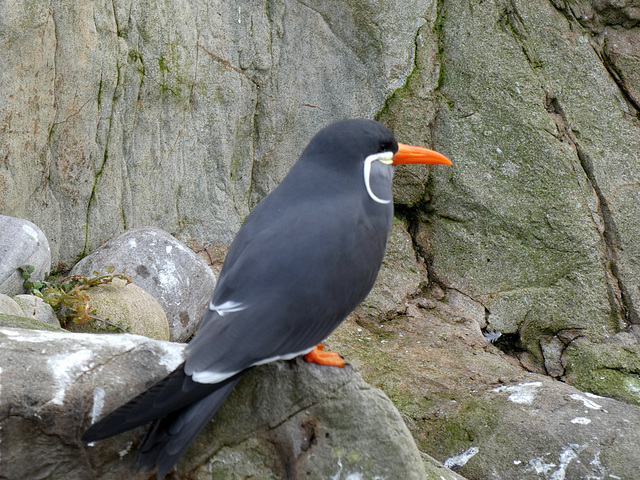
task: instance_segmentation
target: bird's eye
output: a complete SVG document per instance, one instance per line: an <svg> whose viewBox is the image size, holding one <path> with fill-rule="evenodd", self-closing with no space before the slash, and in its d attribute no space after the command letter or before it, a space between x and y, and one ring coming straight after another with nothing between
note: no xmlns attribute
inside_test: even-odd
<svg viewBox="0 0 640 480"><path fill-rule="evenodd" d="M379 147L378 153L392 151L392 146L390 142L382 142Z"/></svg>

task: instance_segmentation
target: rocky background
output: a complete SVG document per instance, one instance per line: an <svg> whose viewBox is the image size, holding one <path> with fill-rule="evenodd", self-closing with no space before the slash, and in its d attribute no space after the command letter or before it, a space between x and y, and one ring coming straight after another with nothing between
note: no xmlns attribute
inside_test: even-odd
<svg viewBox="0 0 640 480"><path fill-rule="evenodd" d="M452 169L404 168L396 172L395 199L397 216L384 269L375 292L328 342L356 365L367 382L384 390L400 411L419 448L467 478L579 479L636 478L640 413L640 123L640 6L632 0L533 0L373 2L244 1L240 2L118 2L3 3L0 7L0 41L5 54L0 83L0 214L28 219L42 229L50 245L53 269L69 267L113 236L139 226L159 227L206 254L212 244L222 253L251 207L280 181L313 133L332 121L348 117L376 118L391 127L402 142L431 146L455 161Z"/></svg>

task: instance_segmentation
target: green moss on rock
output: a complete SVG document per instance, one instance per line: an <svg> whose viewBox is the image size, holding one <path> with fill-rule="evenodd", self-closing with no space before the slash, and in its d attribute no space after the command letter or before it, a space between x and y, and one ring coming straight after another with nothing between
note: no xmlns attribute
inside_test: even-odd
<svg viewBox="0 0 640 480"><path fill-rule="evenodd" d="M23 329L37 330L58 331L62 332L66 331L61 328L50 325L31 318L0 313L0 327L25 328Z"/></svg>
<svg viewBox="0 0 640 480"><path fill-rule="evenodd" d="M578 388L603 396L634 404L640 404L640 357L637 344L620 344L591 342L585 338L581 338L570 344L564 352L562 359L565 366L565 380L569 383Z"/></svg>

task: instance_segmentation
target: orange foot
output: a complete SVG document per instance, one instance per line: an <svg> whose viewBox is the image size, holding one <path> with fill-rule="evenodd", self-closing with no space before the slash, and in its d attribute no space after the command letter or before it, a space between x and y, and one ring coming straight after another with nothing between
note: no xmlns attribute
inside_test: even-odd
<svg viewBox="0 0 640 480"><path fill-rule="evenodd" d="M344 367L346 363L342 357L337 353L324 351L325 346L322 344L318 344L313 350L305 355L304 358L307 362L314 363L321 365L331 366L338 367Z"/></svg>

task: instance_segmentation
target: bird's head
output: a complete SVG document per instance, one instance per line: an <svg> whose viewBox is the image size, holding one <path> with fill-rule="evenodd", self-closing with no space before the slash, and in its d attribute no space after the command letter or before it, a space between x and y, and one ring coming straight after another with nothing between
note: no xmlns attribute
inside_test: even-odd
<svg viewBox="0 0 640 480"><path fill-rule="evenodd" d="M386 204L391 202L387 193L380 197L384 190L390 190L394 167L403 164L434 164L449 165L453 163L443 155L431 149L399 143L388 128L376 121L365 119L349 119L334 123L320 131L311 141L303 154L303 158L316 159L336 170L345 173L357 169L362 172L366 189L370 198L379 203Z"/></svg>

